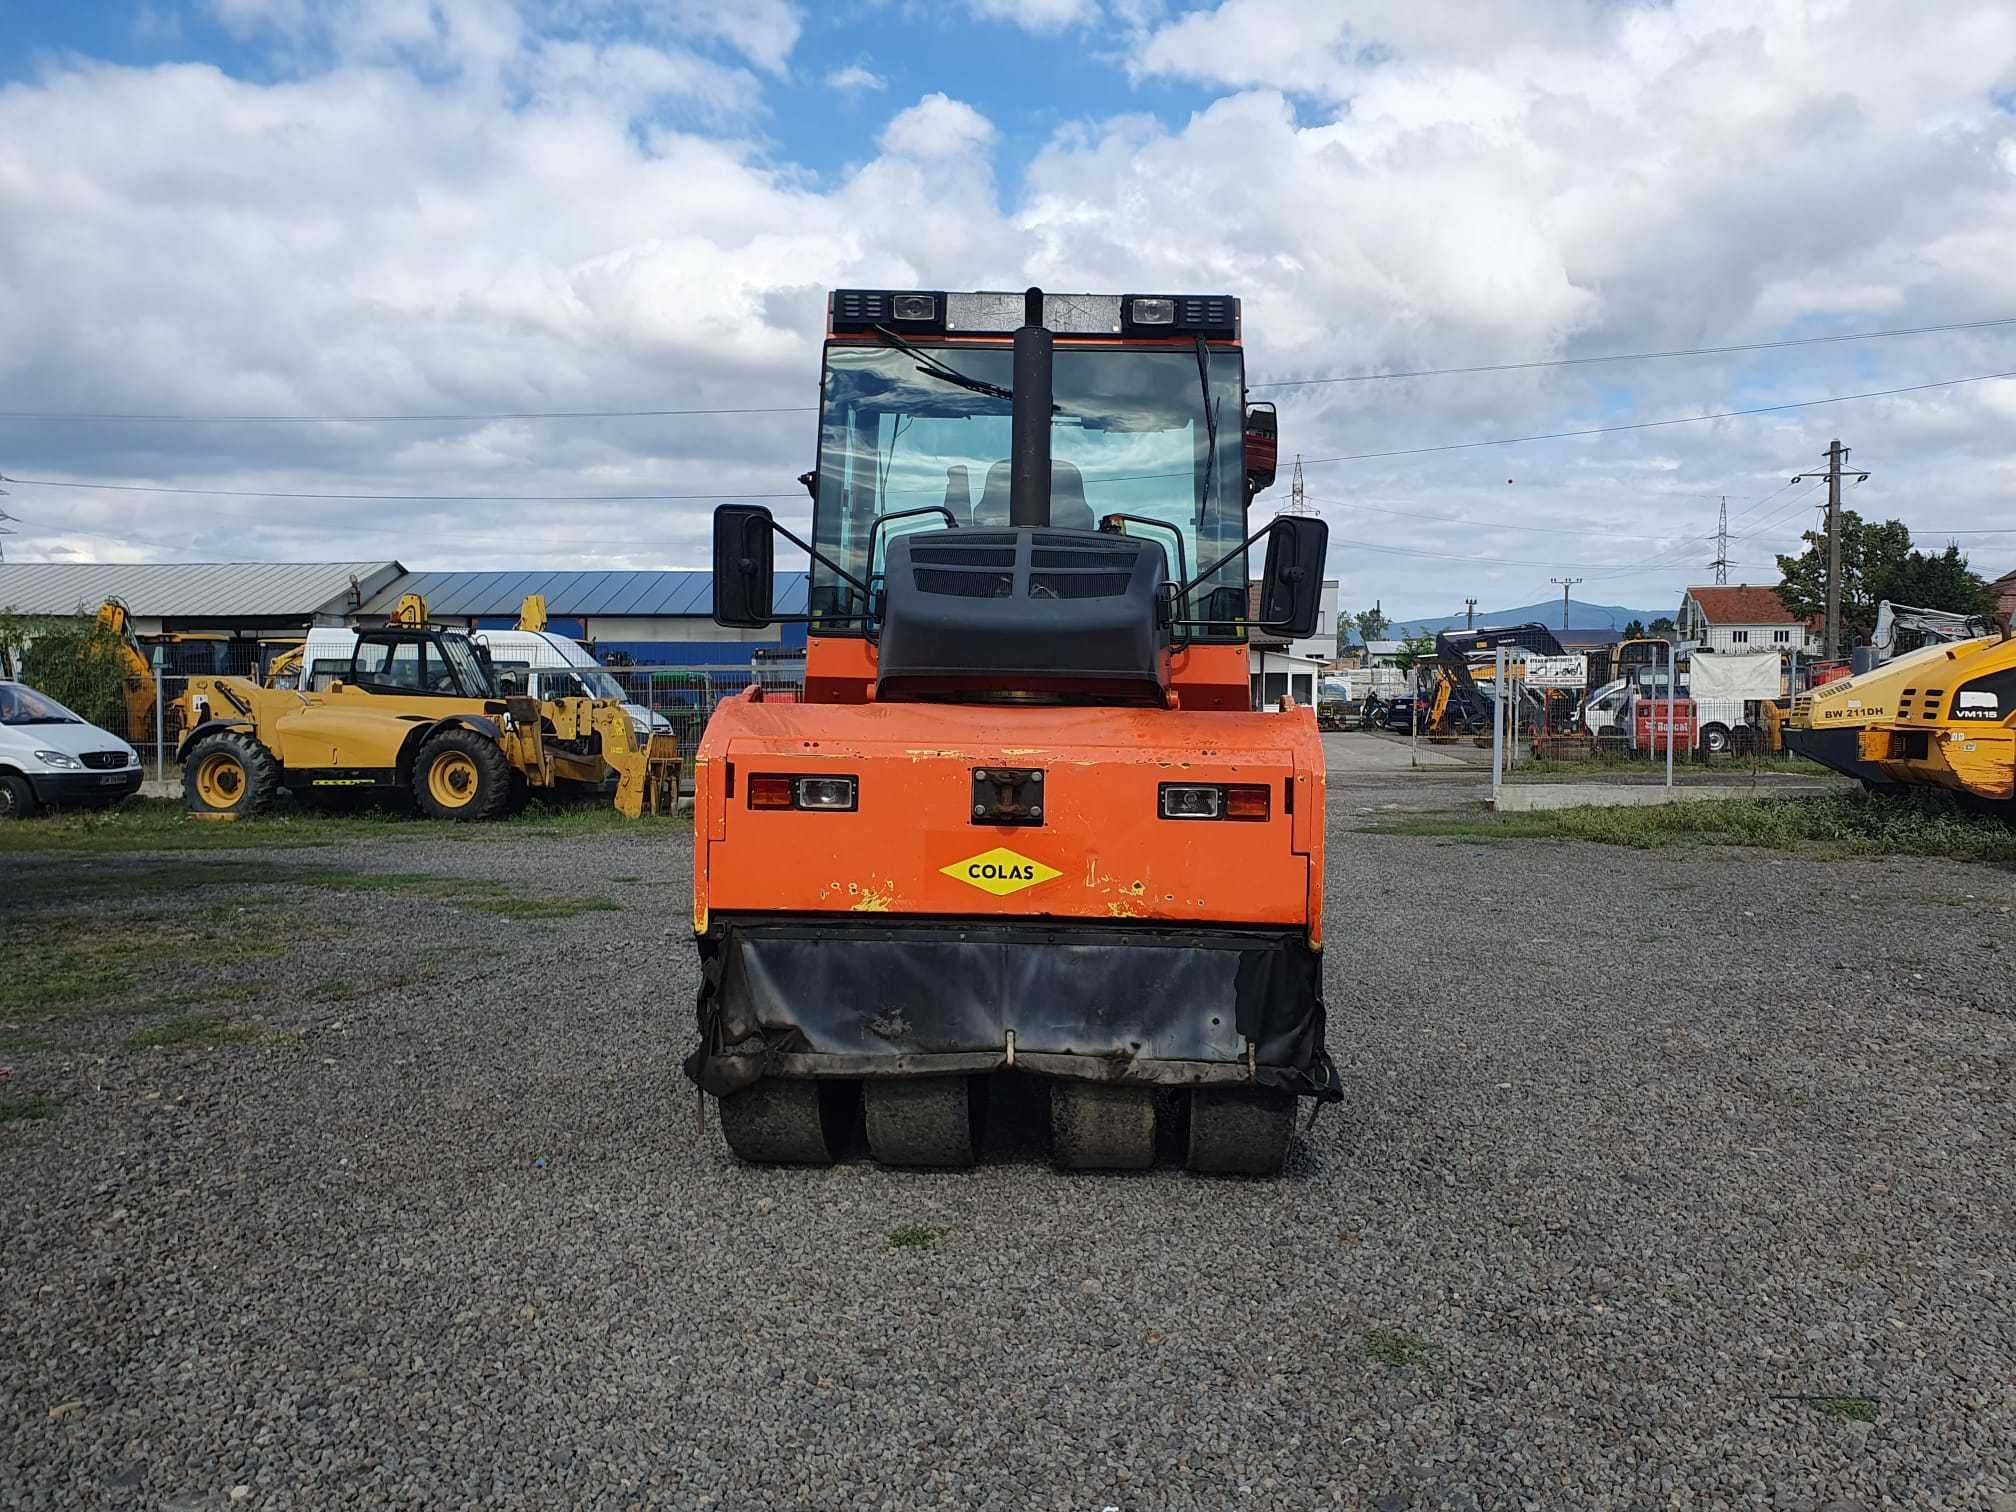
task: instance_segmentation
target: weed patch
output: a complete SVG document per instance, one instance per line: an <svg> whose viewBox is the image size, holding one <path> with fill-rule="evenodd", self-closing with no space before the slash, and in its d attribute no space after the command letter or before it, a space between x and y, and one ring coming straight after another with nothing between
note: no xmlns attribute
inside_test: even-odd
<svg viewBox="0 0 2016 1512"><path fill-rule="evenodd" d="M620 905L602 897L564 898L536 898L483 897L462 900L466 907L507 918L527 920L545 920L575 917L585 913L620 911Z"/></svg>
<svg viewBox="0 0 2016 1512"><path fill-rule="evenodd" d="M1417 1337L1402 1331L1374 1329L1367 1332L1365 1339L1365 1357L1374 1363L1395 1368L1404 1368L1433 1363L1437 1353L1435 1348Z"/></svg>
<svg viewBox="0 0 2016 1512"><path fill-rule="evenodd" d="M1824 1414L1864 1423L1875 1423L1879 1418L1880 1404L1877 1400L1858 1396L1819 1396L1808 1399L1813 1409Z"/></svg>
<svg viewBox="0 0 2016 1512"><path fill-rule="evenodd" d="M919 1225L905 1225L890 1231L888 1238L891 1247L924 1249L934 1247L939 1243L944 1234L940 1230Z"/></svg>
<svg viewBox="0 0 2016 1512"><path fill-rule="evenodd" d="M58 1105L54 1100L40 1096L0 1097L0 1123L46 1119L54 1116Z"/></svg>
<svg viewBox="0 0 2016 1512"><path fill-rule="evenodd" d="M131 1036L126 1042L129 1049L139 1049L243 1043L266 1040L267 1034L259 1026L239 1020L210 1016L186 1016L173 1019Z"/></svg>

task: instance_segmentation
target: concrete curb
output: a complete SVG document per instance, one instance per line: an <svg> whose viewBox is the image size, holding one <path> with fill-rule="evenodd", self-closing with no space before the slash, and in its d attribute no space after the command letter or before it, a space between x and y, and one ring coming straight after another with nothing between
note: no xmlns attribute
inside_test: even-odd
<svg viewBox="0 0 2016 1512"><path fill-rule="evenodd" d="M1579 807L1646 807L1676 803L1821 796L1851 790L1846 783L1815 781L1776 781L1754 784L1702 784L1666 786L1662 784L1524 783L1501 785L1491 802L1497 812L1537 812Z"/></svg>

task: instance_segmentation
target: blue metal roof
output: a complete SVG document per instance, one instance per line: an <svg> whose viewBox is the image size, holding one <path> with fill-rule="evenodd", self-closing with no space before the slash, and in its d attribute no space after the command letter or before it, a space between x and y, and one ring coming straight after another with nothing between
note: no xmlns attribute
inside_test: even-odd
<svg viewBox="0 0 2016 1512"><path fill-rule="evenodd" d="M543 594L550 615L572 617L708 617L712 611L711 573L702 571L532 571L413 572L401 577L371 597L358 612L362 616L389 615L401 594L418 593L425 599L429 614L439 619L515 615L526 595ZM776 574L776 606L779 613L804 613L807 599L806 573Z"/></svg>

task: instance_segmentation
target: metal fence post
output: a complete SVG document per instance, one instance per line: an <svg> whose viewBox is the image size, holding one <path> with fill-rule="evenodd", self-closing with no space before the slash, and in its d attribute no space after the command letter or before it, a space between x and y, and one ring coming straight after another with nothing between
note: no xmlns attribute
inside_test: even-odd
<svg viewBox="0 0 2016 1512"><path fill-rule="evenodd" d="M165 679L162 666L157 662L153 669L154 677L154 720L155 724L154 741L156 748L156 779L165 781Z"/></svg>
<svg viewBox="0 0 2016 1512"><path fill-rule="evenodd" d="M1495 807L1504 776L1504 694L1507 672L1507 654L1505 645L1499 644L1495 654L1493 704L1492 787L1493 802Z"/></svg>
<svg viewBox="0 0 2016 1512"><path fill-rule="evenodd" d="M1667 640L1667 666L1666 777L1665 786L1670 789L1673 785L1674 775L1674 749L1676 742L1677 712L1677 670L1674 663L1674 644Z"/></svg>

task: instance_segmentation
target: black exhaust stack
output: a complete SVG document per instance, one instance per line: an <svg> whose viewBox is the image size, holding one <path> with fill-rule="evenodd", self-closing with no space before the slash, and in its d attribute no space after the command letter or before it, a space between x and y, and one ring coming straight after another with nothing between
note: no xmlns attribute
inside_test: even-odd
<svg viewBox="0 0 2016 1512"><path fill-rule="evenodd" d="M1010 484L1010 527L1043 528L1051 524L1051 434L1054 339L1043 325L1043 292L1033 286L1025 292L1025 323L1014 335L1013 358L1012 445Z"/></svg>

